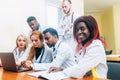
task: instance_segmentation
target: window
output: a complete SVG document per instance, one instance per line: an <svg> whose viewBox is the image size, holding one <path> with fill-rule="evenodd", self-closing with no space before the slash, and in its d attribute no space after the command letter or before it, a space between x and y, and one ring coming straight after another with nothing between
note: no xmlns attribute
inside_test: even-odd
<svg viewBox="0 0 120 80"><path fill-rule="evenodd" d="M46 0L46 11L47 9L46 13L47 23L46 21L48 27L49 26L54 28L57 28L58 25L61 17L62 17L62 10L61 5L61 1L57 0Z"/></svg>

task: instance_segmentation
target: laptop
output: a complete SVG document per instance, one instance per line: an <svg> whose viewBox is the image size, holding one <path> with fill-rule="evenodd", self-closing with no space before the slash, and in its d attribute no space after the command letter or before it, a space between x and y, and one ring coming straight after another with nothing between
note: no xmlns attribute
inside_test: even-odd
<svg viewBox="0 0 120 80"><path fill-rule="evenodd" d="M12 52L0 52L0 56L2 65L4 70L8 71L12 71L17 72L26 71L30 70L30 69L22 67L23 66L16 66L16 64L14 56Z"/></svg>

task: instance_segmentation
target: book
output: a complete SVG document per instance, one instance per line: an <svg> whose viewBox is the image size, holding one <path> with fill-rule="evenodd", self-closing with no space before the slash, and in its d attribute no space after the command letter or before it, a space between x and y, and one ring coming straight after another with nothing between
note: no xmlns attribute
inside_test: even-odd
<svg viewBox="0 0 120 80"><path fill-rule="evenodd" d="M38 71L40 72L36 72L30 73L27 75L39 78L46 80L59 80L64 79L69 77L67 76L63 73L61 72L63 71L57 72L48 73L48 71Z"/></svg>

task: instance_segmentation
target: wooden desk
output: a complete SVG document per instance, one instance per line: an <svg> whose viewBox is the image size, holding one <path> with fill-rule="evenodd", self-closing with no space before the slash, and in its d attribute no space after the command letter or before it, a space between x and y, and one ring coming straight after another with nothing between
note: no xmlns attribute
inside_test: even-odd
<svg viewBox="0 0 120 80"><path fill-rule="evenodd" d="M107 55L107 61L109 62L113 61L111 62L120 62L120 55Z"/></svg>
<svg viewBox="0 0 120 80"><path fill-rule="evenodd" d="M17 72L4 71L2 67L0 67L0 80L43 80L38 78L32 77L27 75L27 73L30 73L32 71L22 72L17 73ZM97 78L89 77L84 77L86 78L78 79L72 79L70 78L66 79L62 79L65 80L108 80L106 79Z"/></svg>

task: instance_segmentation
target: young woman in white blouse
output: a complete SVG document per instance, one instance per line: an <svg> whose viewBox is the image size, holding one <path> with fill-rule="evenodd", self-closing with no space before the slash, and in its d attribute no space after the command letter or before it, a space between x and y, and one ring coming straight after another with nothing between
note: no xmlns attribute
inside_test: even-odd
<svg viewBox="0 0 120 80"><path fill-rule="evenodd" d="M44 45L44 40L43 35L40 31L36 30L32 32L30 36L30 41L31 39L32 44L30 44L26 50L24 56L23 54L23 58L22 56L19 60L24 67L29 68L31 68L36 65L33 64L38 63L47 63L52 61L52 49L50 49L45 43Z"/></svg>
<svg viewBox="0 0 120 80"><path fill-rule="evenodd" d="M53 71L57 71L64 70L61 72L64 74L69 77L80 78L81 78L86 75L86 73L90 72L90 71L92 72L92 76L100 78L106 78L107 76L107 72L108 68L106 64L106 56L104 46L105 48L106 44L105 41L100 38L100 34L98 28L97 22L96 22L95 18L94 18L91 16L82 16L78 18L77 18L74 23L73 32L74 37L77 42L76 52L75 56L76 60L75 60L77 64L73 66L63 70L63 69L59 68L53 67L50 68L49 72ZM105 44L105 46L102 45Z"/></svg>
<svg viewBox="0 0 120 80"><path fill-rule="evenodd" d="M16 40L16 47L13 51L14 56L16 61L18 61L18 59L22 57L28 45L28 41L26 36L22 34L18 35L18 36Z"/></svg>

